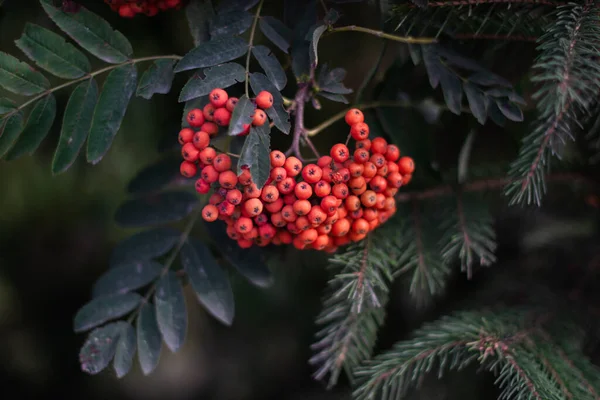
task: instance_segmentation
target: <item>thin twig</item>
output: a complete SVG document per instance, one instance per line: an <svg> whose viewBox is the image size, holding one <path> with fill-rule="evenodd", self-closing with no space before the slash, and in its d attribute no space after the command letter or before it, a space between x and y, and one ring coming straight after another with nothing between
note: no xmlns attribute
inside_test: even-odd
<svg viewBox="0 0 600 400"><path fill-rule="evenodd" d="M350 31L360 32L369 34L384 39L410 44L427 44L436 43L438 39L425 37L420 38L409 36L399 36L368 28L354 25L350 25L348 26L338 27L329 29L328 32L332 33Z"/></svg>
<svg viewBox="0 0 600 400"><path fill-rule="evenodd" d="M253 45L254 38L258 21L263 4L264 0L261 0L258 5L250 32L249 40L248 45L248 50L246 58L245 69L245 93L247 97L250 97L249 92L249 72L250 62Z"/></svg>

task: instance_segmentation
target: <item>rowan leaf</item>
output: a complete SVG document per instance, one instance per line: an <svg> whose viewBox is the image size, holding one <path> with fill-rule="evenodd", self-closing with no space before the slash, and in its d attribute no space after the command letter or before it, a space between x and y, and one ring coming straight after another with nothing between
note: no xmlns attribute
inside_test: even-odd
<svg viewBox="0 0 600 400"><path fill-rule="evenodd" d="M197 197L193 194L189 192L179 191L170 191L133 199L127 201L119 207L115 215L115 219L118 224L124 227L139 227L155 225L178 221L190 214L198 203Z"/></svg>
<svg viewBox="0 0 600 400"><path fill-rule="evenodd" d="M127 189L129 193L138 195L154 193L170 186L182 186L188 183L193 183L195 179L186 178L181 175L179 168L181 161L181 154L176 155L170 155L142 169L129 183Z"/></svg>
<svg viewBox="0 0 600 400"><path fill-rule="evenodd" d="M13 93L22 95L29 96L41 93L50 88L50 82L40 72L36 71L28 64L19 60L11 55L0 51L0 87L1 87Z"/></svg>
<svg viewBox="0 0 600 400"><path fill-rule="evenodd" d="M318 44L320 39L322 35L327 29L327 25L318 25L312 32L310 40L311 42L309 56L310 54L310 63L314 69L318 64Z"/></svg>
<svg viewBox="0 0 600 400"><path fill-rule="evenodd" d="M238 135L244 131L244 125L250 125L253 119L254 114L256 107L255 103L253 103L244 93L239 99L232 113L228 129L228 134L232 136Z"/></svg>
<svg viewBox="0 0 600 400"><path fill-rule="evenodd" d="M175 68L175 72L181 72L193 69L204 68L231 61L244 55L248 50L248 43L244 40L238 37L221 37L200 44L185 55L178 63Z"/></svg>
<svg viewBox="0 0 600 400"><path fill-rule="evenodd" d="M191 77L183 88L179 97L179 102L185 102L199 97L208 95L214 88L226 88L245 80L245 68L237 63L227 63L204 69L202 72L198 71Z"/></svg>
<svg viewBox="0 0 600 400"><path fill-rule="evenodd" d="M259 26L263 34L274 44L280 49L287 54L288 53L292 38L292 31L282 22L274 17L266 16L261 16L259 22Z"/></svg>
<svg viewBox="0 0 600 400"><path fill-rule="evenodd" d="M122 241L113 248L110 258L109 265L114 268L125 264L146 261L165 255L168 251L172 249L179 238L180 232L171 228L163 227L165 228L156 228L140 232Z"/></svg>
<svg viewBox="0 0 600 400"><path fill-rule="evenodd" d="M277 89L280 91L286 86L287 82L286 73L278 60L268 47L259 45L252 48L252 53L257 60L261 67L265 72L267 76Z"/></svg>
<svg viewBox="0 0 600 400"><path fill-rule="evenodd" d="M195 46L210 39L209 30L209 21L214 15L214 11L210 0L191 0L186 7L185 11L189 29Z"/></svg>
<svg viewBox="0 0 600 400"><path fill-rule="evenodd" d="M170 271L160 279L158 283L155 295L155 306L157 325L167 346L172 352L176 352L184 342L187 329L187 314L183 290L180 282L176 275L173 271Z"/></svg>
<svg viewBox="0 0 600 400"><path fill-rule="evenodd" d="M120 330L119 337L116 346L113 364L114 369L118 378L121 378L129 372L133 364L133 359L136 352L136 338L135 329L129 323L125 323Z"/></svg>
<svg viewBox="0 0 600 400"><path fill-rule="evenodd" d="M115 355L118 339L126 322L118 321L93 330L88 336L79 353L79 360L81 368L84 372L93 375L98 373L106 368Z"/></svg>
<svg viewBox="0 0 600 400"><path fill-rule="evenodd" d="M154 261L145 260L143 261L131 262L119 265L110 269L101 276L96 282L93 288L93 297L98 297L107 295L120 294L126 293L140 288L150 283L160 275L162 269L162 265Z"/></svg>
<svg viewBox="0 0 600 400"><path fill-rule="evenodd" d="M170 92L174 76L173 68L175 64L175 60L165 59L160 59L154 61L150 67L145 71L141 78L137 88L136 95L146 99L151 99L154 94L166 94Z"/></svg>
<svg viewBox="0 0 600 400"><path fill-rule="evenodd" d="M233 10L225 13L219 13L212 18L209 27L210 36L214 38L222 36L229 36L242 34L249 29L253 21L253 15L243 10Z"/></svg>
<svg viewBox="0 0 600 400"><path fill-rule="evenodd" d="M270 173L270 126L266 123L260 126L252 126L243 146L238 163L238 175L241 174L243 165L249 167L252 179L259 189L262 189L269 177Z"/></svg>
<svg viewBox="0 0 600 400"><path fill-rule="evenodd" d="M162 342L156 319L156 313L153 305L146 303L140 309L139 315L137 319L137 339L138 357L141 368L144 375L150 374L156 367L160 357Z"/></svg>
<svg viewBox="0 0 600 400"><path fill-rule="evenodd" d="M23 130L23 115L21 112L17 112L17 113L7 116L0 120L0 159L8 152L15 142Z"/></svg>
<svg viewBox="0 0 600 400"><path fill-rule="evenodd" d="M110 320L122 317L137 307L143 299L138 293L125 293L121 294L98 297L85 304L76 314L74 320L74 332L81 332L86 331L102 324Z"/></svg>
<svg viewBox="0 0 600 400"><path fill-rule="evenodd" d="M1 116L15 110L17 106L13 101L6 98L0 98L0 116Z"/></svg>
<svg viewBox="0 0 600 400"><path fill-rule="evenodd" d="M264 90L270 92L273 97L273 106L269 108L265 111L269 117L273 122L276 128L285 134L289 134L291 129L290 116L288 111L286 111L283 105L283 98L281 94L265 74L258 73L252 73L250 76L250 85L255 95Z"/></svg>

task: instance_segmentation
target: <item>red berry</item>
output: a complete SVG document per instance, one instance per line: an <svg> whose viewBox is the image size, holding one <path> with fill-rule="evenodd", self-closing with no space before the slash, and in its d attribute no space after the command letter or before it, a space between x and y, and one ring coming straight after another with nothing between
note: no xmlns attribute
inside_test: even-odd
<svg viewBox="0 0 600 400"><path fill-rule="evenodd" d="M376 137L378 138L374 138L371 142L371 152L374 153L385 154L387 150L387 146L388 144L386 140L380 137Z"/></svg>
<svg viewBox="0 0 600 400"><path fill-rule="evenodd" d="M183 145L181 152L182 153L182 157L187 161L194 162L198 160L199 154L199 150L194 147L193 143L187 143Z"/></svg>
<svg viewBox="0 0 600 400"><path fill-rule="evenodd" d="M207 204L203 209L202 212L202 216L204 220L208 222L212 222L216 220L219 214L216 206L211 204Z"/></svg>
<svg viewBox="0 0 600 400"><path fill-rule="evenodd" d="M257 95L256 100L256 102L257 106L263 109L267 109L271 107L273 104L273 97L271 93L267 91L262 91Z"/></svg>
<svg viewBox="0 0 600 400"><path fill-rule="evenodd" d="M401 157L399 161L398 160L399 171L402 175L406 176L407 175L411 175L414 171L415 167L413 159L410 157L408 157L404 156L406 157Z"/></svg>
<svg viewBox="0 0 600 400"><path fill-rule="evenodd" d="M215 113L216 107L211 103L209 103L205 105L203 109L203 114L205 121L213 121L214 111Z"/></svg>
<svg viewBox="0 0 600 400"><path fill-rule="evenodd" d="M187 161L183 161L181 164L180 168L180 172L184 177L189 178L190 178L196 175L197 171L197 169L196 165L192 162Z"/></svg>
<svg viewBox="0 0 600 400"><path fill-rule="evenodd" d="M303 168L302 173L302 178L307 182L311 184L315 183L321 180L322 176L322 170L318 165L314 164L308 164Z"/></svg>
<svg viewBox="0 0 600 400"><path fill-rule="evenodd" d="M363 122L359 122L351 126L350 133L353 139L358 140L356 141L367 139L369 136L369 128L367 124Z"/></svg>
<svg viewBox="0 0 600 400"><path fill-rule="evenodd" d="M206 148L209 144L210 142L210 138L208 134L206 132L202 131L197 131L193 136L192 141L194 145L198 150L202 150Z"/></svg>
<svg viewBox="0 0 600 400"><path fill-rule="evenodd" d="M233 112L233 111L239 100L237 97L229 97L229 98L226 103L225 107L226 107L228 111Z"/></svg>
<svg viewBox="0 0 600 400"><path fill-rule="evenodd" d="M270 154L270 158L271 166L274 167L283 167L285 163L286 159L285 154L280 151L276 150L272 150Z"/></svg>
<svg viewBox="0 0 600 400"><path fill-rule="evenodd" d="M252 125L257 126L261 126L267 121L267 117L266 113L262 110L258 109L256 109L253 116Z"/></svg>
<svg viewBox="0 0 600 400"><path fill-rule="evenodd" d="M351 126L355 124L364 122L364 117L363 112L356 108L353 108L348 111L345 115L345 122L349 125Z"/></svg>
<svg viewBox="0 0 600 400"><path fill-rule="evenodd" d="M205 194L209 192L210 190L210 184L205 181L202 179L198 179L195 184L195 188L197 192L201 194Z"/></svg>
<svg viewBox="0 0 600 400"><path fill-rule="evenodd" d="M179 144L183 145L192 141L194 136L194 132L192 129L188 128L183 128L179 133L178 138Z"/></svg>
<svg viewBox="0 0 600 400"><path fill-rule="evenodd" d="M228 111L225 107L221 107L216 109L213 116L213 119L216 124L220 126L228 126L231 119L231 112Z"/></svg>
<svg viewBox="0 0 600 400"><path fill-rule="evenodd" d="M215 108L224 107L226 104L228 100L228 95L226 91L222 89L218 88L216 88L211 91L209 95L209 100L211 103Z"/></svg>
<svg viewBox="0 0 600 400"><path fill-rule="evenodd" d="M186 119L188 123L191 127L196 128L200 127L205 121L205 118L201 109L193 109L188 112Z"/></svg>
<svg viewBox="0 0 600 400"><path fill-rule="evenodd" d="M348 149L346 145L339 143L334 145L331 149L330 154L332 158L335 162L338 162L342 163L348 159L350 154Z"/></svg>
<svg viewBox="0 0 600 400"><path fill-rule="evenodd" d="M205 123L201 125L200 130L205 132L209 134L210 137L215 137L218 133L219 129L217 124L213 122L205 122Z"/></svg>

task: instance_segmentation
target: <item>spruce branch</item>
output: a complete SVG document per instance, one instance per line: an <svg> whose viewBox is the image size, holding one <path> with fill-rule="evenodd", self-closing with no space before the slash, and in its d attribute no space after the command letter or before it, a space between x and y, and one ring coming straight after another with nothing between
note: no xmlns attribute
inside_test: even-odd
<svg viewBox="0 0 600 400"><path fill-rule="evenodd" d="M538 49L541 53L533 68L537 73L531 80L540 83L540 89L534 94L539 115L534 131L523 139L523 143L517 159L511 165L509 176L516 180L507 186L505 192L511 199L510 204L541 204L541 200L546 191L545 179L552 156L560 158L565 144L574 139L573 130L577 126L578 115L589 113L589 108L600 92L600 67L597 62L597 45L600 40L600 20L598 6L588 1L584 6L576 5L568 5L559 8L556 22L548 27L548 32L540 39L541 43Z"/></svg>

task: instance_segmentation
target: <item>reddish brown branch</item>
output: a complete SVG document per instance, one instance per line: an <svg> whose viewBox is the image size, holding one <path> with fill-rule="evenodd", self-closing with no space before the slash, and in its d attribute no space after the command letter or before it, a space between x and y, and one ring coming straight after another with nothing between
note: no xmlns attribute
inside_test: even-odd
<svg viewBox="0 0 600 400"><path fill-rule="evenodd" d="M477 39L490 40L501 40L514 41L535 42L538 40L538 36L513 35L504 34L506 35L497 34L487 34L465 33L459 33L452 36L456 39L463 40Z"/></svg>
<svg viewBox="0 0 600 400"><path fill-rule="evenodd" d="M534 384L529 377L525 372L518 364L511 355L506 357L509 364L516 370L519 375L524 381L531 392L536 399L543 400L539 393L537 391Z"/></svg>

